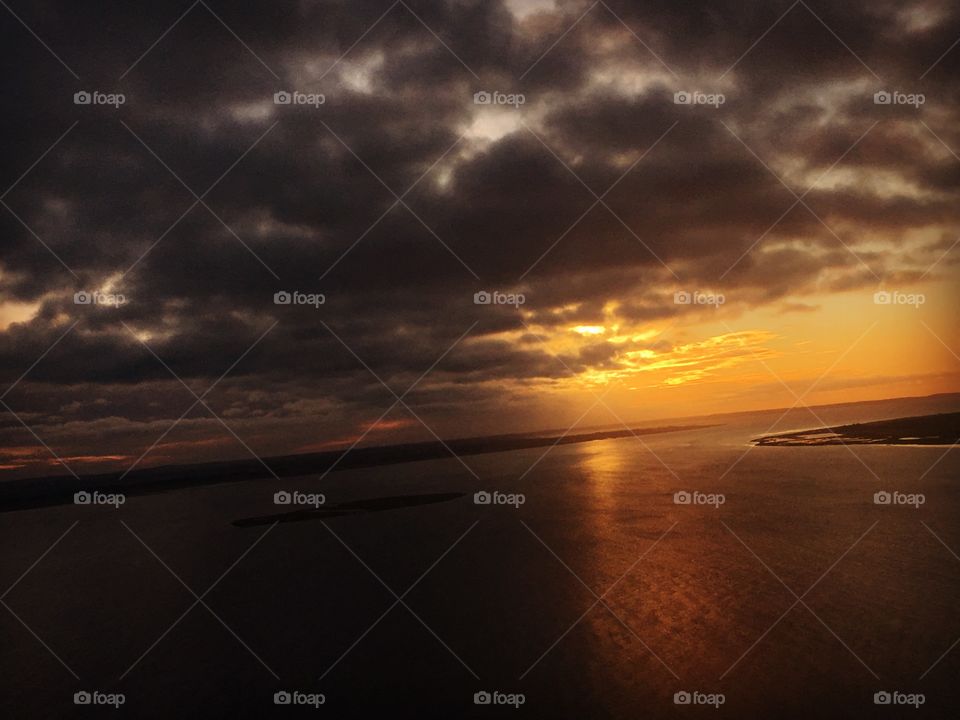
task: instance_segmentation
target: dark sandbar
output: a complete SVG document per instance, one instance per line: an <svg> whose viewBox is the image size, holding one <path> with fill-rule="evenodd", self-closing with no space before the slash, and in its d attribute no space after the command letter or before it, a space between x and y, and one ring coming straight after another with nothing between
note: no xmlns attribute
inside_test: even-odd
<svg viewBox="0 0 960 720"><path fill-rule="evenodd" d="M755 445L772 446L806 446L882 444L887 445L953 445L960 442L960 412L903 418L807 430L763 436L752 441Z"/></svg>
<svg viewBox="0 0 960 720"><path fill-rule="evenodd" d="M125 476L120 472L81 476L77 478L68 475L14 480L0 483L0 512L72 503L74 493L84 490L130 495L147 494L212 484L250 480L272 480L274 475L280 478L351 469L489 453L681 431L713 427L704 424L616 430L554 436L514 435L459 439L377 447L354 448L345 455L343 450L256 459L138 469Z"/></svg>

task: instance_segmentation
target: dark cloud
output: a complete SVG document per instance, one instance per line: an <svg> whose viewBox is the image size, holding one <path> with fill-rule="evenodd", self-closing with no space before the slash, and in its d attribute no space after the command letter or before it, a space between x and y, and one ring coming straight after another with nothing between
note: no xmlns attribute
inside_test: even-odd
<svg viewBox="0 0 960 720"><path fill-rule="evenodd" d="M501 2L412 2L391 8L388 2L218 3L190 7L107 3L94 8L51 0L10 6L63 61L44 48L9 12L1 18L8 64L0 126L8 157L0 229L0 302L35 304L33 318L0 331L0 370L12 383L76 320L76 326L7 399L40 434L68 445L136 455L195 400L170 371L201 392L229 369L230 374L209 397L215 410L274 453L345 435L376 419L393 400L364 362L399 394L444 356L408 399L454 431L465 403L480 414L506 393L519 403L539 384L610 364L617 348L601 340L554 359L535 334L600 322L611 312L624 324L678 317L692 311L671 301L676 289L699 287L725 292L731 314L766 306L786 312L807 312L822 289L869 292L884 278L917 277L949 249L957 234L960 163L945 147L960 148L956 121L958 49L937 60L960 35L960 12L949 3L798 3L764 36L790 3L600 3L566 34L590 3L566 2L520 21ZM192 441L224 432L221 424L198 406L175 432ZM480 289L525 293L523 321L514 308L473 304ZM872 93L884 89L925 93L921 108L875 106ZM99 289L127 296L117 309L74 304L75 291ZM519 109L474 105L479 89L526 95ZM274 305L278 289L326 294L319 308ZM674 104L677 90L725 93L720 108ZM125 93L120 108L73 104L79 90ZM273 104L278 89L326 95L319 107ZM8 415L0 424L11 446L29 445L20 422ZM903 240L917 230L940 238L939 244ZM950 256L937 266L936 276L956 272Z"/></svg>

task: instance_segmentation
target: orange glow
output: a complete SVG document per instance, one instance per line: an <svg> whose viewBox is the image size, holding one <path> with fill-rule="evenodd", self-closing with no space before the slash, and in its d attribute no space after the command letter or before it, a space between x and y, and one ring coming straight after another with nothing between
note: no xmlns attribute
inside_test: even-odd
<svg viewBox="0 0 960 720"><path fill-rule="evenodd" d="M930 279L902 291L925 294L925 301L920 305L876 303L873 288L808 294L773 305L741 302L732 291L719 308L680 306L673 318L638 322L619 315L619 304L610 301L592 318L582 318L582 324L562 326L536 322L537 314L527 313L521 331L505 331L491 337L497 341L519 345L533 341L552 357L558 372L557 378L513 383L520 391L535 386L539 397L550 396L545 405L553 408L576 407L581 413L603 392L604 404L582 422L611 422L610 410L627 419L667 417L783 407L850 402L960 391L960 327L955 318L957 288L946 279ZM556 307L539 316L547 319L580 309ZM556 419L549 409L539 424L547 426Z"/></svg>
<svg viewBox="0 0 960 720"><path fill-rule="evenodd" d="M395 430L412 426L418 424L416 420L403 418L392 420L382 420L376 423L372 422L367 424L364 429L370 432Z"/></svg>
<svg viewBox="0 0 960 720"><path fill-rule="evenodd" d="M347 448L378 432L385 433L418 425L420 424L412 419L399 418L394 420L382 420L378 422L370 421L353 434L336 438L321 442L302 445L296 448L296 452L320 452Z"/></svg>
<svg viewBox="0 0 960 720"><path fill-rule="evenodd" d="M63 457L62 460L69 463L97 463L101 462L126 460L130 457L126 455L75 455L71 456ZM51 459L49 464L59 465L60 463L55 459Z"/></svg>

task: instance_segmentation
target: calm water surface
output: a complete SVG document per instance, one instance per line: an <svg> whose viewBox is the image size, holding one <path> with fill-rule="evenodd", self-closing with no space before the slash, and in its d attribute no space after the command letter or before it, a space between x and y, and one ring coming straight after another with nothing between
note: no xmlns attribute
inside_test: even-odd
<svg viewBox="0 0 960 720"><path fill-rule="evenodd" d="M960 704L960 648L960 563L958 455L941 447L750 447L749 439L769 430L780 414L755 414L714 428L463 458L410 464L264 483L238 483L131 499L119 510L59 507L0 515L3 585L10 586L75 520L80 523L3 599L31 630L5 610L0 668L3 706L20 708L11 717L81 717L99 713L72 705L73 692L83 688L126 693L126 706L107 717L272 717L277 713L272 694L280 688L325 693L326 704L308 716L515 717L952 717ZM281 488L325 493L327 505L361 499L457 492L463 495L448 502L269 526L237 528L232 521L278 512L271 495ZM910 404L817 410L824 423L851 422L950 409ZM873 694L881 690L924 693L920 710L874 706ZM474 706L473 693L483 690L525 694L520 709ZM473 493L482 490L524 494L521 507L474 505ZM721 708L675 706L674 692L723 693ZM874 505L874 492L923 493L922 507ZM720 506L674 504L679 490L724 496ZM820 425L807 411L796 411L772 428L778 432ZM216 582L201 604L185 611Z"/></svg>

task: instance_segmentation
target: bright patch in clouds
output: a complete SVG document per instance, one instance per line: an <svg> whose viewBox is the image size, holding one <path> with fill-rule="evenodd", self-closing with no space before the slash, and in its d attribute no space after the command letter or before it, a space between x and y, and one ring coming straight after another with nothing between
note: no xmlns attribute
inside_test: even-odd
<svg viewBox="0 0 960 720"><path fill-rule="evenodd" d="M573 332L586 336L594 336L603 334L607 331L603 326L591 325L583 325L572 328Z"/></svg>

